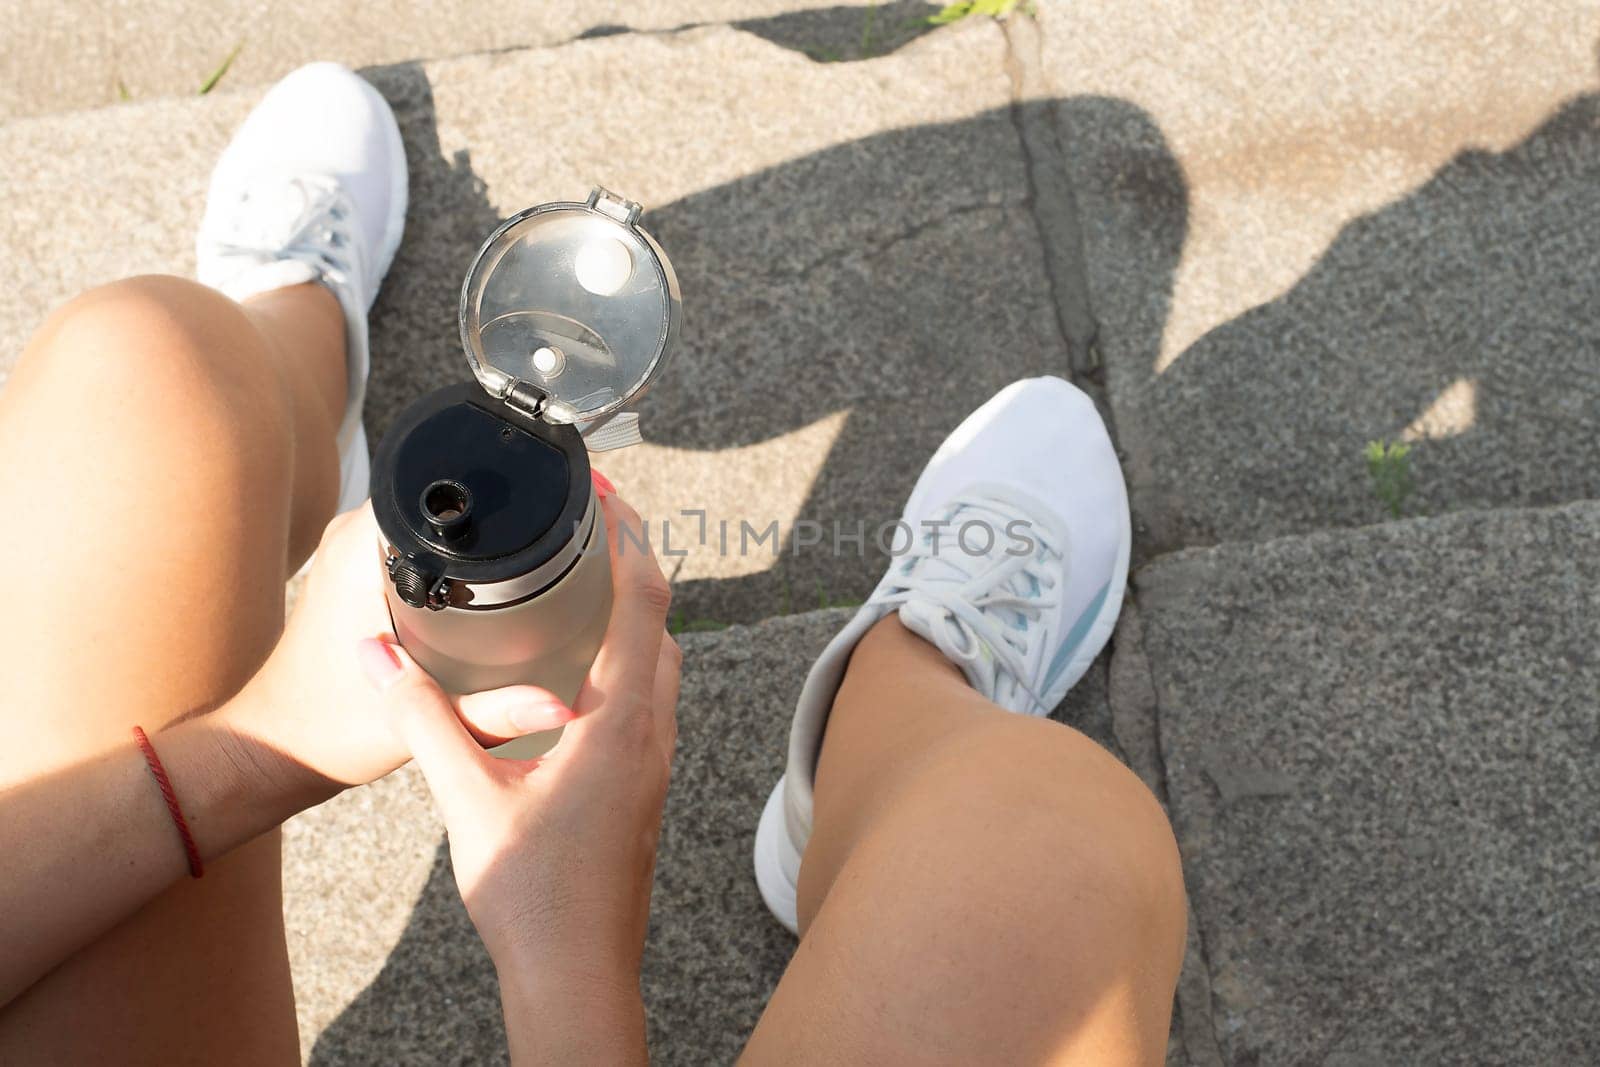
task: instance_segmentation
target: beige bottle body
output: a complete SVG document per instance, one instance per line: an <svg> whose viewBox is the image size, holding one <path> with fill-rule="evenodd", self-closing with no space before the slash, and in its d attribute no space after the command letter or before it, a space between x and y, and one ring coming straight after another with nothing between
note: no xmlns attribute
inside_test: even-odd
<svg viewBox="0 0 1600 1067"><path fill-rule="evenodd" d="M571 568L538 594L513 605L482 608L448 606L439 610L411 606L400 599L392 582L383 583L397 637L406 651L450 693L463 694L517 684L533 684L548 690L570 706L576 697L600 648L611 614L612 580L603 514L597 508L587 541ZM547 753L562 735L560 728L515 739L490 750L501 758L526 759Z"/></svg>

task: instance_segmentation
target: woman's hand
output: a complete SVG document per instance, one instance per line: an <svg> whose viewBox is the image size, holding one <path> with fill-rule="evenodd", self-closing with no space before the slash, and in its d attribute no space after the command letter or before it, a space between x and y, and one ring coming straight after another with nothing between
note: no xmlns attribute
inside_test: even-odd
<svg viewBox="0 0 1600 1067"><path fill-rule="evenodd" d="M498 968L514 1061L607 1062L643 1056L643 1016L638 984L659 826L675 742L680 653L664 629L671 594L645 541L637 514L613 495L603 499L612 563L614 606L604 642L559 743L545 756L529 761L498 760L481 749L436 684L397 646L367 644L359 654L373 687L388 702L389 722L426 777L446 824L455 876L468 912Z"/></svg>
<svg viewBox="0 0 1600 1067"><path fill-rule="evenodd" d="M411 756L387 724L384 702L369 684L349 649L363 638L395 639L385 598L379 535L370 503L333 519L325 530L299 602L276 648L238 700L218 711L244 737L270 777L279 780L293 778L304 783L307 805L326 798L343 786L364 783L384 776ZM485 739L499 739L560 725L567 713L547 691L535 686L515 686L456 698L453 706ZM507 725L514 718L521 728Z"/></svg>

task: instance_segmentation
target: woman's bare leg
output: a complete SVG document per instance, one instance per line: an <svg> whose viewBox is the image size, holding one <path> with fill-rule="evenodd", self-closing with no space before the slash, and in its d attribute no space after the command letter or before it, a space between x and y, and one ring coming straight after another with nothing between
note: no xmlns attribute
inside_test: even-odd
<svg viewBox="0 0 1600 1067"><path fill-rule="evenodd" d="M1171 1005L1184 945L1185 904L1177 849L1155 797L1120 762L1075 730L999 709L975 692L944 656L889 615L856 646L829 720L816 777L814 827L798 880L802 940L745 1053L750 1063L1155 1063L1163 1060Z"/></svg>
<svg viewBox="0 0 1600 1067"><path fill-rule="evenodd" d="M302 285L257 296L243 307L196 282L144 276L93 290L54 313L32 340L0 397L0 495L15 525L6 610L0 612L0 674L8 686L0 726L0 789L130 741L131 724L149 730L220 703L252 676L283 627L284 581L308 555L336 504L338 469L333 436L345 403L344 317L334 296L319 285ZM278 835L272 834L207 867L204 879L176 886L0 1010L0 1063L146 1062L297 1063L298 1047L282 919Z"/></svg>

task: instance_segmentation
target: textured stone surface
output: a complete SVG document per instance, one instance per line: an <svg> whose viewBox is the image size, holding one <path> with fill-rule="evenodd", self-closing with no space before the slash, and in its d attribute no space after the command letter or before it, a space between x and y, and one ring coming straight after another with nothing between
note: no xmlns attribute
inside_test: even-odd
<svg viewBox="0 0 1600 1067"><path fill-rule="evenodd" d="M1476 513L1180 553L1139 570L1135 584L1158 712L1167 788L1209 977L1215 1034L1228 1063L1592 1062L1600 1052L1590 1012L1600 975L1600 846L1593 831L1600 804L1592 763L1600 743L1600 503Z"/></svg>
<svg viewBox="0 0 1600 1067"><path fill-rule="evenodd" d="M536 201L583 195L597 181L651 205L647 220L671 254L683 285L685 323L679 355L642 406L647 446L606 456L602 466L648 519L673 519L672 564L679 608L688 619L749 620L864 596L882 565L873 533L896 515L926 456L968 411L1015 377L1066 368L1004 74L1005 40L995 26L978 21L928 34L885 58L821 65L748 33L727 29L605 37L552 49L372 70L371 76L394 103L406 135L413 192L407 237L375 308L368 424L375 438L409 399L466 374L454 326L460 274L497 219ZM49 307L85 286L137 271L187 271L209 166L255 94L225 92L200 100L156 102L47 120L20 120L0 129L0 153L35 164L0 174L0 192L11 209L0 229L11 256L0 269L0 352L15 353ZM739 542L743 522L757 535L779 523L779 539ZM834 523L846 537L865 527L864 541L832 547ZM699 522L681 509L706 511L708 540L699 544Z"/></svg>
<svg viewBox="0 0 1600 1067"><path fill-rule="evenodd" d="M1157 19L1135 4L1043 4L1042 56L1083 226L1091 294L1136 509L1148 532L1144 551L1373 522L1385 517L1369 488L1361 448L1372 438L1414 439L1415 513L1600 497L1600 231L1600 107L1594 62L1600 15L1591 3L1551 3L1532 8L1468 0L1408 2L1319 8L1236 3L1168 9Z"/></svg>
<svg viewBox="0 0 1600 1067"><path fill-rule="evenodd" d="M441 3L436 0L403 0L397 3L258 3L247 0L158 0L133 4L118 0L92 0L68 5L41 0L20 0L8 10L8 31L0 41L0 64L9 74L0 88L0 117L45 114L160 96L193 95L237 45L238 53L221 84L231 87L267 84L311 59L331 59L353 67L548 45L627 29L665 31L712 23L735 23L820 59L853 59L891 49L927 27L919 20L935 7L919 2L868 5L856 0L591 0L581 4L556 4L525 0Z"/></svg>
<svg viewBox="0 0 1600 1067"><path fill-rule="evenodd" d="M680 638L686 660L679 706L679 747L664 822L643 977L654 1063L695 1065L733 1062L793 951L794 939L767 915L752 878L749 859L759 810L782 769L790 713L809 664L849 614L836 609ZM458 898L437 819L419 774L408 768L373 786L350 792L286 825L285 908L304 1050L312 1064L474 1064L504 1062L504 1038L493 970ZM1055 714L1103 743L1111 744L1103 662L1096 666Z"/></svg>

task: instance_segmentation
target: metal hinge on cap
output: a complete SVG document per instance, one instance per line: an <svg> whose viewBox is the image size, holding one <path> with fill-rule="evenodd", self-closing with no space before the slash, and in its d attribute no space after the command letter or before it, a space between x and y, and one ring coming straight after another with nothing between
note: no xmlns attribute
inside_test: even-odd
<svg viewBox="0 0 1600 1067"><path fill-rule="evenodd" d="M617 411L579 425L578 429L588 450L595 452L608 451L641 443L642 439L638 414L630 411ZM549 412L550 396L536 386L513 377L501 397L510 407L532 418L543 419Z"/></svg>
<svg viewBox="0 0 1600 1067"><path fill-rule="evenodd" d="M509 406L520 412L533 418L542 418L549 401L549 394L535 386L519 379L511 378L501 397Z"/></svg>
<svg viewBox="0 0 1600 1067"><path fill-rule="evenodd" d="M587 206L600 212L627 226L632 226L636 224L642 212L642 208L640 204L621 197L597 185L591 192L587 201Z"/></svg>

